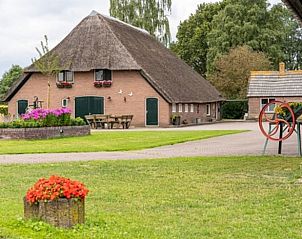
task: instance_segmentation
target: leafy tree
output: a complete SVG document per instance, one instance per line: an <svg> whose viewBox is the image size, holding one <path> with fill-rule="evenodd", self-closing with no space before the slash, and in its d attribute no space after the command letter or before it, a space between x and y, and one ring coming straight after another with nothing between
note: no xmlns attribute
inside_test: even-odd
<svg viewBox="0 0 302 239"><path fill-rule="evenodd" d="M208 76L208 80L228 99L242 99L246 98L247 93L248 79L250 75L250 71L265 70L271 69L272 65L269 59L264 53L260 52L253 51L250 47L246 46L240 46L230 50L228 54L223 55L214 62L215 72Z"/></svg>
<svg viewBox="0 0 302 239"><path fill-rule="evenodd" d="M276 65L282 60L283 56L282 46L280 44L283 38L283 34L273 21L269 10L268 5L266 0L225 0L226 4L224 9L223 9L213 18L212 25L212 29L208 36L209 48L207 58L208 73L210 73L214 70L213 65L214 61L222 54L226 53L232 48L242 45L249 45L253 50L265 52L273 61Z"/></svg>
<svg viewBox="0 0 302 239"><path fill-rule="evenodd" d="M46 35L44 36L45 44L42 40L41 43L41 48L40 50L37 46L36 48L36 52L37 51L39 55L39 59L34 58L32 61L36 69L44 75L48 77L48 81L47 100L47 108L51 107L50 106L50 83L49 78L52 77L56 76L61 70L59 57L54 53L49 50L48 41L48 39Z"/></svg>
<svg viewBox="0 0 302 239"><path fill-rule="evenodd" d="M0 82L0 97L2 100L4 96L5 96L12 84L20 78L23 72L23 69L18 65L12 65L12 67L6 72L3 75Z"/></svg>
<svg viewBox="0 0 302 239"><path fill-rule="evenodd" d="M196 13L191 15L188 20L186 20L180 24L177 34L177 42L171 44L170 48L185 61L195 69L196 71L205 76L207 70L206 65L207 61L208 47L207 37L212 28L212 21L214 16L223 8L224 4L221 2L217 3L204 3L199 5Z"/></svg>
<svg viewBox="0 0 302 239"><path fill-rule="evenodd" d="M177 42L171 45L171 49L175 52L190 65L201 74L211 74L215 72L214 64L215 60L227 53L232 48L239 46L246 45L250 46L253 50L264 52L271 60L276 70L280 61L284 61L287 65L288 69L300 69L302 63L301 59L302 45L302 31L289 10L282 4L275 5L271 8L269 8L266 0L224 0L219 3L213 3L201 4L194 15L191 15L189 19L180 24L177 36Z"/></svg>
<svg viewBox="0 0 302 239"><path fill-rule="evenodd" d="M172 0L115 0L110 0L110 15L130 24L144 29L152 35L156 36L158 39L160 41L166 45L169 45L171 37L170 30L169 21L166 15L171 13Z"/></svg>
<svg viewBox="0 0 302 239"><path fill-rule="evenodd" d="M33 58L32 60L33 64L38 71L47 76L56 76L61 70L59 57L55 54L51 52L50 52L48 44L48 39L46 35L44 36L45 44L42 40L41 43L41 48L40 50L37 46L36 49L37 53L38 51L39 59Z"/></svg>

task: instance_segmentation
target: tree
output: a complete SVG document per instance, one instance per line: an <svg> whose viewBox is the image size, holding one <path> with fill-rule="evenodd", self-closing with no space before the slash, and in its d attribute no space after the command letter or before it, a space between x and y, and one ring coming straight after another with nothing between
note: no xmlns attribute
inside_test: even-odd
<svg viewBox="0 0 302 239"><path fill-rule="evenodd" d="M253 51L250 47L246 46L240 46L230 50L228 54L223 55L214 62L215 72L208 76L208 80L222 93L222 95L228 99L245 99L247 94L248 79L250 75L250 71L266 70L270 70L272 66L271 62L268 58L264 53L260 52Z"/></svg>
<svg viewBox="0 0 302 239"><path fill-rule="evenodd" d="M182 22L178 28L177 37L177 42L171 44L170 48L173 51L198 72L205 76L207 69L206 67L208 50L208 45L207 38L210 31L211 33L212 26L211 22L212 22L214 16L223 8L224 4L221 2L217 3L205 3L198 5L197 11L189 17L189 19Z"/></svg>
<svg viewBox="0 0 302 239"><path fill-rule="evenodd" d="M158 40L166 45L169 45L171 37L170 30L169 21L166 15L171 13L172 0L115 0L110 0L110 15L119 19L134 26L142 28L149 32L151 35L156 36Z"/></svg>
<svg viewBox="0 0 302 239"><path fill-rule="evenodd" d="M208 36L209 48L207 58L207 62L208 72L210 73L214 70L213 65L214 61L221 55L227 53L232 48L242 45L249 45L253 50L265 52L272 60L276 67L280 61L283 60L283 54L282 47L280 43L283 38L283 34L273 21L266 0L225 0L226 4L224 9L223 9L213 18L212 25L212 29Z"/></svg>
<svg viewBox="0 0 302 239"><path fill-rule="evenodd" d="M59 57L54 53L49 50L48 41L48 39L46 35L44 36L45 44L42 40L41 43L41 50L37 47L36 46L36 51L37 51L39 55L39 59L37 60L36 58L32 59L33 64L36 69L44 75L48 77L48 81L47 100L47 108L51 107L50 106L50 83L49 78L52 77L56 76L61 70Z"/></svg>
<svg viewBox="0 0 302 239"><path fill-rule="evenodd" d="M171 45L171 49L175 52L190 65L201 74L206 75L214 73L214 62L222 55L228 53L230 49L238 46L247 45L256 51L264 52L271 60L276 70L280 61L284 61L287 65L288 69L300 69L302 63L301 59L302 47L302 31L289 10L282 4L277 4L270 8L266 0L224 0L219 3L214 3L200 4L195 14L191 15L189 19L180 24L177 35L177 42Z"/></svg>
<svg viewBox="0 0 302 239"><path fill-rule="evenodd" d="M272 7L271 12L271 21L279 31L283 34L283 38L280 44L282 48L283 54L283 60L286 64L287 69L294 70L302 69L302 30L296 19L294 17L291 11L289 11L283 4L279 4Z"/></svg>
<svg viewBox="0 0 302 239"><path fill-rule="evenodd" d="M6 72L3 75L0 82L0 97L2 100L4 96L5 96L9 89L13 84L16 81L20 78L23 72L23 69L18 65L12 65L12 67Z"/></svg>

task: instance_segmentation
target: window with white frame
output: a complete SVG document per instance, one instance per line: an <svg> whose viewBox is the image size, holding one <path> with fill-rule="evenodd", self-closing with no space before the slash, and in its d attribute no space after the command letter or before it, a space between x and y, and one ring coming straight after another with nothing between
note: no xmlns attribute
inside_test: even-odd
<svg viewBox="0 0 302 239"><path fill-rule="evenodd" d="M66 98L62 99L62 100L61 104L63 108L69 107L68 106L68 100L69 99Z"/></svg>
<svg viewBox="0 0 302 239"><path fill-rule="evenodd" d="M112 75L111 70L103 69L96 69L95 72L95 79L93 80L98 81L111 81L112 79Z"/></svg>
<svg viewBox="0 0 302 239"><path fill-rule="evenodd" d="M211 104L207 104L206 107L206 115L209 116L211 115Z"/></svg>
<svg viewBox="0 0 302 239"><path fill-rule="evenodd" d="M190 112L193 113L194 113L194 104L191 104L190 108Z"/></svg>
<svg viewBox="0 0 302 239"><path fill-rule="evenodd" d="M182 112L182 104L178 104L178 112Z"/></svg>
<svg viewBox="0 0 302 239"><path fill-rule="evenodd" d="M176 104L174 103L172 103L172 112L175 113L176 111Z"/></svg>
<svg viewBox="0 0 302 239"><path fill-rule="evenodd" d="M267 104L273 101L275 101L275 99L273 98L262 98L260 102L260 110ZM271 104L266 110L267 113L274 113L275 105L276 104Z"/></svg>
<svg viewBox="0 0 302 239"><path fill-rule="evenodd" d="M61 83L66 82L70 83L74 83L74 75L72 71L62 71L58 73L57 77L57 81Z"/></svg>
<svg viewBox="0 0 302 239"><path fill-rule="evenodd" d="M189 105L187 104L185 104L185 112L188 112L189 110Z"/></svg>

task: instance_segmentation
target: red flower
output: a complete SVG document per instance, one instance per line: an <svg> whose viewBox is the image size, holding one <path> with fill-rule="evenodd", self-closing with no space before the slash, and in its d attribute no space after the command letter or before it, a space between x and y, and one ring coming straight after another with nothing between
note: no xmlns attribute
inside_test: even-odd
<svg viewBox="0 0 302 239"><path fill-rule="evenodd" d="M73 181L68 178L61 177L52 175L48 180L43 178L38 180L36 184L31 188L27 192L26 196L26 200L31 203L35 203L41 200L51 201L60 198L66 198L68 199L73 198L84 199L87 195L89 191L83 184L77 181Z"/></svg>

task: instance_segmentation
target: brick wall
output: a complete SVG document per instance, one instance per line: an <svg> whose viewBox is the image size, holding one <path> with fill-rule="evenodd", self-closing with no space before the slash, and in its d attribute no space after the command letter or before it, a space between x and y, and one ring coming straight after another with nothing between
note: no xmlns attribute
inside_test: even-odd
<svg viewBox="0 0 302 239"><path fill-rule="evenodd" d="M132 114L134 117L131 125L138 126L145 126L145 102L147 97L155 97L159 99L159 123L161 127L167 127L170 122L170 112L169 105L149 84L137 71L114 71L112 75L113 83L111 87L105 88L97 88L93 86L94 76L94 72L74 72L74 78L75 82L72 88L68 89L58 89L56 86L56 78L49 78L51 87L50 94L50 108L57 108L61 107L61 100L68 97L70 98L68 107L71 109L74 116L75 104L75 97L84 96L99 96L104 97L104 105L105 114ZM31 105L34 96L38 96L39 100L45 101L43 107L46 108L47 94L47 77L35 72L23 87L16 94L9 103L9 113L12 115L16 115L17 111L17 100L28 100ZM133 96L129 96L129 95L132 91ZM117 93L122 90L122 94Z"/></svg>
<svg viewBox="0 0 302 239"><path fill-rule="evenodd" d="M185 104L182 104L182 112L179 112L179 104L176 104L176 112L172 112L172 105L170 106L170 110L173 116L173 114L181 116L181 122L182 124L184 120L189 124L196 124L199 120L201 123L210 122L214 122L221 119L221 115L220 112L221 108L221 104L219 103L209 103L211 109L210 111L210 115L207 115L207 104L193 104L194 112L191 112L191 108L192 104L188 104L188 112L185 112Z"/></svg>
<svg viewBox="0 0 302 239"><path fill-rule="evenodd" d="M59 137L76 136L80 136L89 135L90 133L90 126L64 126L62 127L56 127L34 128L1 128L0 131L1 138L8 139L38 139L55 138Z"/></svg>
<svg viewBox="0 0 302 239"><path fill-rule="evenodd" d="M258 119L260 111L261 111L261 99L266 98L271 98L279 101L292 102L302 102L302 97L252 97L248 99L248 103L249 107L248 116L249 119Z"/></svg>

